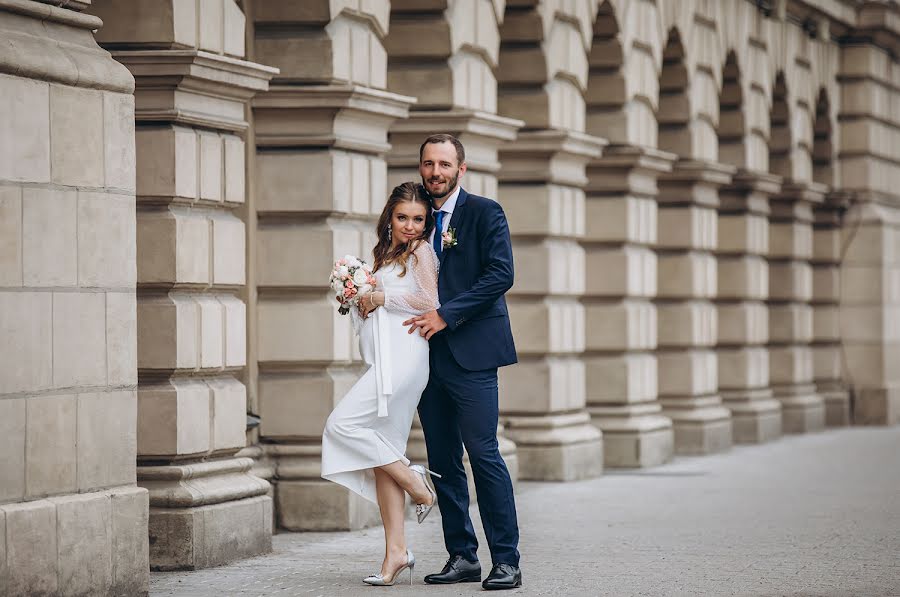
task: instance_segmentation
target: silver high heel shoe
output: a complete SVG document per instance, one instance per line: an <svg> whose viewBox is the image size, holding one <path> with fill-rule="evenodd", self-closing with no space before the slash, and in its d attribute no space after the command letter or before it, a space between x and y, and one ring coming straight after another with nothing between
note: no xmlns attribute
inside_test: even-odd
<svg viewBox="0 0 900 597"><path fill-rule="evenodd" d="M426 474L430 474L441 479L441 475L433 472L421 465L410 465L409 469L420 476L432 498L432 502L430 505L424 504L416 504L416 512L418 524L421 524L436 504L436 495L428 482Z"/></svg>
<svg viewBox="0 0 900 597"><path fill-rule="evenodd" d="M363 582L369 585L376 586L393 586L398 577L403 570L408 568L410 572L409 575L409 584L412 585L413 570L415 565L415 558L413 554L410 550L407 550L407 562L394 572L393 576L389 580L380 574L371 575L363 579Z"/></svg>

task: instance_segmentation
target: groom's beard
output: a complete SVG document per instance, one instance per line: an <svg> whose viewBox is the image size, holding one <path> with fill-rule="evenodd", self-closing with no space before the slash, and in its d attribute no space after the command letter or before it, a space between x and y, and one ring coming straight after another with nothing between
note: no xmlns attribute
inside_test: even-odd
<svg viewBox="0 0 900 597"><path fill-rule="evenodd" d="M429 179L428 181L423 177L423 184L431 197L435 199L440 199L445 197L450 194L453 189L457 186L459 175L459 170L448 182L445 191L440 193L438 193L431 191L430 184L434 179Z"/></svg>

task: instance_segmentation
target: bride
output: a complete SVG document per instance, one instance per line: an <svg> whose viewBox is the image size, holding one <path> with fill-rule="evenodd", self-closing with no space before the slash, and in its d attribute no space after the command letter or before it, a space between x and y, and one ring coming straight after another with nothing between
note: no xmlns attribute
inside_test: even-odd
<svg viewBox="0 0 900 597"><path fill-rule="evenodd" d="M418 523L422 522L437 500L426 479L426 468L412 464L404 455L414 413L429 376L429 342L418 334L409 334L402 324L409 316L421 314L438 308L437 272L438 259L428 239L434 224L430 200L420 185L407 181L394 189L377 223L378 242L373 251L377 290L360 297L361 327L357 326L362 357L369 368L334 409L326 422L322 443L322 477L340 484L379 505L385 536L385 553L380 573L363 579L369 585L392 585L402 571L409 567L411 585L415 557L407 548L404 527L405 492L416 504Z"/></svg>

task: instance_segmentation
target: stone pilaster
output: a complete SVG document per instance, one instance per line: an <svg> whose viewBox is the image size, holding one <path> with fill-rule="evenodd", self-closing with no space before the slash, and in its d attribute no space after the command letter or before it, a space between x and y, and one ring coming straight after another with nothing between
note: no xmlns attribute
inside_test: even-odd
<svg viewBox="0 0 900 597"><path fill-rule="evenodd" d="M817 394L813 378L811 341L813 337L812 300L812 239L813 205L821 203L824 197L825 186L812 183L795 183L785 182L779 194L772 197L769 227L769 356L771 383L775 396L782 404L782 428L785 433L803 433L823 429L825 421L824 400Z"/></svg>
<svg viewBox="0 0 900 597"><path fill-rule="evenodd" d="M600 475L603 466L601 434L591 424L585 405L585 365L581 356L585 348L584 307L579 300L585 289L585 252L578 242L584 235L584 207L585 165L600 154L602 146L597 138L565 130L546 130L523 133L500 153L504 166L500 176L500 196L508 216L514 247L516 282L507 296L520 363L500 370L501 408L509 437L518 445L520 474L522 479L569 480Z"/></svg>
<svg viewBox="0 0 900 597"><path fill-rule="evenodd" d="M849 197L839 193L829 193L823 202L814 208L813 255L811 260L813 281L812 293L813 323L813 375L817 392L825 401L825 422L828 427L849 425L850 421L850 401L848 388L843 378L840 314L840 265L842 258L842 233L843 215L849 203Z"/></svg>
<svg viewBox="0 0 900 597"><path fill-rule="evenodd" d="M768 255L769 237L768 231L769 197L780 190L780 179L772 175L741 170L719 193L717 261L718 272L716 305L718 318L717 346L719 390L724 404L731 412L733 423L733 440L737 443L763 443L781 436L781 403L774 399L769 383L768 326L768 309L766 303L769 290Z"/></svg>
<svg viewBox="0 0 900 597"><path fill-rule="evenodd" d="M467 171L461 183L468 192L496 199L498 190L497 173L500 168L497 153L500 146L514 139L523 121L497 116L497 84L495 76L500 42L498 27L503 15L503 6L489 0L463 0L444 4L431 4L404 0L391 2L391 30L385 41L388 58L388 87L392 91L417 98L407 119L395 121L390 130L391 151L388 156L388 183L391 187L406 181L420 181L418 152L421 144L430 134L449 133L458 138L466 149ZM501 452L515 484L518 468L518 459L514 443L504 436L501 424L497 430ZM427 458L421 427L416 417L407 453L412 460L421 460ZM474 501L473 477L469 475L470 493ZM413 38L430 43L408 43Z"/></svg>
<svg viewBox="0 0 900 597"><path fill-rule="evenodd" d="M327 282L334 258L350 253L371 261L375 222L387 197L387 130L395 120L405 118L414 99L385 91L387 57L382 43L388 29L388 0L370 2L360 9L329 2L279 3L254 0L247 9L254 22L254 58L282 68L268 91L253 101L256 146L255 179L257 224L250 237L255 246L256 322L260 433L264 447L274 467L277 525L292 530L332 530L358 528L379 522L378 509L344 488L320 478L321 436L327 416L362 373L357 339L352 333L349 317L339 315Z"/></svg>
<svg viewBox="0 0 900 597"><path fill-rule="evenodd" d="M589 180L586 199L584 248L586 277L584 298L585 332L586 403L593 422L603 433L605 466L611 467L648 467L664 463L672 456L674 439L671 419L662 414L657 385L657 310L652 300L657 289L657 258L651 247L657 241L657 176L670 170L674 155L632 146L611 146L606 149L602 158L592 161L587 171Z"/></svg>
<svg viewBox="0 0 900 597"><path fill-rule="evenodd" d="M732 443L732 424L730 411L723 406L718 390L718 358L714 349L717 339L717 311L712 301L717 293L717 267L716 263L718 188L729 182L734 171L733 167L707 162L679 160L671 172L660 176L657 253L658 257L657 290L659 394L664 414L673 420L676 454L707 454L728 449Z"/></svg>
<svg viewBox="0 0 900 597"><path fill-rule="evenodd" d="M90 2L71 2L67 8L23 0L0 0L0 295L0 561L0 594L11 597L42 595L147 595L149 582L147 539L148 490L135 486L136 453L135 210L134 80L129 73L95 42L93 31L103 26L99 18L79 12Z"/></svg>
<svg viewBox="0 0 900 597"><path fill-rule="evenodd" d="M236 213L245 201L245 109L252 95L265 89L276 70L244 60L244 15L233 0L201 4L196 11L162 11L148 20L139 4L123 0L103 0L91 7L108 24L97 37L136 78L137 213L138 317L138 482L150 491L150 558L153 569L197 569L271 550L271 499L266 495L269 483L249 473L252 460L234 456L245 445L246 389L241 379L246 361L246 306L240 295L245 282L245 224ZM134 22L145 24L135 31Z"/></svg>
<svg viewBox="0 0 900 597"><path fill-rule="evenodd" d="M868 3L860 8L859 28L842 52L838 80L841 88L840 127L838 159L842 190L853 192L854 204L848 212L843 237L844 257L841 267L840 319L846 366L846 379L852 387L854 396L852 417L855 423L889 425L900 423L900 310L900 163L896 158L900 128L900 117L895 106L900 91L896 83L900 78L900 61L882 45L898 46L900 29L897 25L896 8L886 4Z"/></svg>

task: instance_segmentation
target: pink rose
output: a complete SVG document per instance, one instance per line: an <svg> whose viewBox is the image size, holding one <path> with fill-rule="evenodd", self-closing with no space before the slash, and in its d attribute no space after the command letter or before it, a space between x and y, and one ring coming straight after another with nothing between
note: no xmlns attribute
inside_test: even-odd
<svg viewBox="0 0 900 597"><path fill-rule="evenodd" d="M349 288L346 288L343 293L345 298L350 299L348 298L352 298L353 294L353 289Z"/></svg>
<svg viewBox="0 0 900 597"><path fill-rule="evenodd" d="M345 281L345 284L344 284L347 289L350 289L354 287L353 281L348 279L348 280Z"/></svg>

